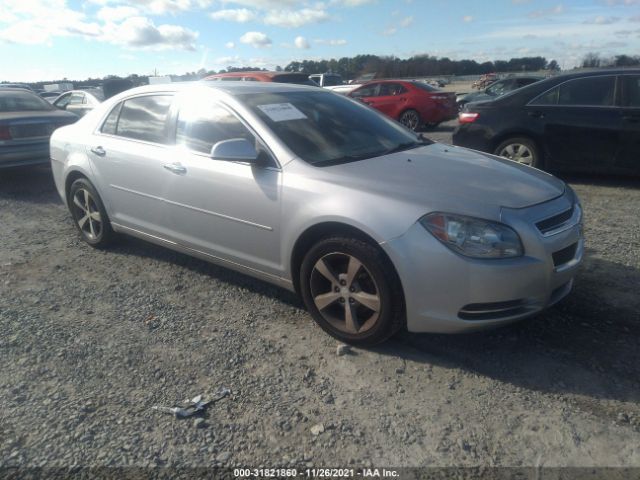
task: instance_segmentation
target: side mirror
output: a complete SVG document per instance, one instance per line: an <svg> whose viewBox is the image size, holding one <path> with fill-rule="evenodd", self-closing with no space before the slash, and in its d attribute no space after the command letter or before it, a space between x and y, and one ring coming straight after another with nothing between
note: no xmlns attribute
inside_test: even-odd
<svg viewBox="0 0 640 480"><path fill-rule="evenodd" d="M258 157L258 153L254 145L246 139L240 138L224 140L213 145L210 156L214 159L221 160L246 162L251 163L255 163Z"/></svg>

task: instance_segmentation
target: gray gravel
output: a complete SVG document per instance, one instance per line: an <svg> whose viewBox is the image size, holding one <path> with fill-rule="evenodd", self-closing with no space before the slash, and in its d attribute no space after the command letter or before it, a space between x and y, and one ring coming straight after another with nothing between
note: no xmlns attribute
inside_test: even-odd
<svg viewBox="0 0 640 480"><path fill-rule="evenodd" d="M125 466L298 465L333 466L507 465L512 466L640 466L640 182L618 179L568 178L585 205L588 255L572 295L558 306L529 321L495 331L463 336L411 335L403 333L378 349L344 349L315 326L294 295L259 281L132 239L123 239L108 251L96 251L81 242L56 192L46 167L0 174L0 466ZM229 396L209 406L202 417L181 419L150 409L155 405L173 406L199 394L212 395L222 385L232 389ZM451 124L428 134L445 141L450 138Z"/></svg>

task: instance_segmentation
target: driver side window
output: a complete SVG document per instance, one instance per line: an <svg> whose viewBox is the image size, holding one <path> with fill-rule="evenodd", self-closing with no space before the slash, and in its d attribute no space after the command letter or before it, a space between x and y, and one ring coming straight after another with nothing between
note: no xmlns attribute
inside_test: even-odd
<svg viewBox="0 0 640 480"><path fill-rule="evenodd" d="M198 104L192 101L181 107L178 116L176 136L177 145L183 145L189 149L199 153L210 154L212 147L219 141L242 138L255 144L255 137L244 125L239 119L222 106L210 103Z"/></svg>

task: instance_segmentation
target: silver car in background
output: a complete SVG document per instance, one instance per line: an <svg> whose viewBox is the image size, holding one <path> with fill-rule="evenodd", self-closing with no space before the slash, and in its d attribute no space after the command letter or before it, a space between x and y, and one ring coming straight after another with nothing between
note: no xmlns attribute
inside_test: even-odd
<svg viewBox="0 0 640 480"><path fill-rule="evenodd" d="M101 89L95 88L80 90L74 90L63 93L56 98L52 103L57 108L69 112L81 117L99 105L105 98Z"/></svg>
<svg viewBox="0 0 640 480"><path fill-rule="evenodd" d="M349 343L368 345L383 341L405 325L412 332L462 332L511 322L539 312L569 294L583 251L581 204L570 187L549 174L497 157L428 141L356 101L316 88L283 84L212 82L197 84L172 84L135 88L106 101L74 125L57 130L51 140L51 162L56 185L86 243L104 248L116 232L136 236L243 272L300 293L315 321L328 333Z"/></svg>

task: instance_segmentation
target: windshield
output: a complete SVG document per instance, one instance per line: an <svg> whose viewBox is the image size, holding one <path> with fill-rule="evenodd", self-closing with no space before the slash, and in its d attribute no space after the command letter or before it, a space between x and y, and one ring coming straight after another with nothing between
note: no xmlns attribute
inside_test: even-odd
<svg viewBox="0 0 640 480"><path fill-rule="evenodd" d="M99 89L92 89L88 88L82 90L92 95L100 102L104 101L104 93Z"/></svg>
<svg viewBox="0 0 640 480"><path fill-rule="evenodd" d="M19 90L6 91L0 91L0 112L38 111L49 111L55 109L49 102L34 94L23 90Z"/></svg>
<svg viewBox="0 0 640 480"><path fill-rule="evenodd" d="M325 75L324 80L324 85L325 87L330 86L336 86L341 85L343 84L342 79L340 76L334 75Z"/></svg>
<svg viewBox="0 0 640 480"><path fill-rule="evenodd" d="M508 87L509 83L508 81L497 81L487 88L485 92L490 95L495 96L499 96L508 91Z"/></svg>
<svg viewBox="0 0 640 480"><path fill-rule="evenodd" d="M300 158L313 165L332 165L365 159L419 146L429 142L420 138L410 131L370 109L342 96L326 92L301 91L237 95L239 99L245 104Z"/></svg>

